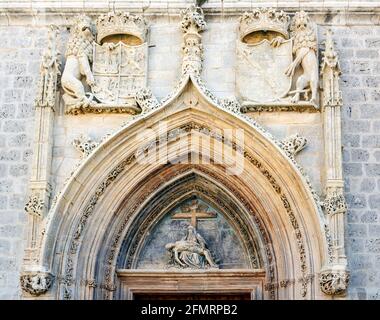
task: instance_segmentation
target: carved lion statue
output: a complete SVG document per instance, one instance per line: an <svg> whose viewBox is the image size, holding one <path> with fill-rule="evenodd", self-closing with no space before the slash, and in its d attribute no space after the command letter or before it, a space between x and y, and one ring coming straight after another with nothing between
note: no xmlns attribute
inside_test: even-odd
<svg viewBox="0 0 380 320"><path fill-rule="evenodd" d="M294 75L296 68L300 65L302 66L303 72L298 78L296 82L296 88L294 96L292 98L292 103L297 103L300 99L300 94L306 90L304 89L310 89L311 93L311 102L315 104L317 103L318 86L318 71L317 48L317 44L316 35L311 23L309 16L304 11L300 11L295 14L290 27L291 35L294 41L293 50L295 57L294 61L290 64L285 73L289 77Z"/></svg>
<svg viewBox="0 0 380 320"><path fill-rule="evenodd" d="M66 94L63 97L67 105L71 105L88 104L92 99L92 94L87 97L82 81L82 77L84 76L88 85L93 88L95 84L94 77L91 70L91 65L93 57L93 43L95 39L94 34L92 20L87 16L81 15L76 17L74 25L71 30L66 52L66 64L62 75L61 84Z"/></svg>

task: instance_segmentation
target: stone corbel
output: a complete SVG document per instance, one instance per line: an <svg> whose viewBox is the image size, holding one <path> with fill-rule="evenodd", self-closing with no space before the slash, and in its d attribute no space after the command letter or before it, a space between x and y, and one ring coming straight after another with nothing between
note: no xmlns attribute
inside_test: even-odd
<svg viewBox="0 0 380 320"><path fill-rule="evenodd" d="M329 29L326 34L325 49L322 55L322 61L321 70L323 93L322 105L324 128L325 160L325 199L321 204L324 210L328 226L331 247L329 261L321 271L320 276L320 281L321 289L325 294L334 295L342 295L346 292L349 280L349 274L347 270L347 260L345 252L344 223L345 215L347 208L346 202L344 196L344 183L342 166L341 121L342 96L339 85L339 77L341 73L337 54L332 37L332 33Z"/></svg>
<svg viewBox="0 0 380 320"><path fill-rule="evenodd" d="M20 282L22 290L29 294L33 296L38 296L43 294L47 292L51 287L54 281L54 277L51 273L47 272L24 272L20 277Z"/></svg>
<svg viewBox="0 0 380 320"><path fill-rule="evenodd" d="M319 278L319 281L322 292L328 295L344 295L346 292L349 283L350 275L346 269L344 265L339 268L339 266L331 266L333 267L328 267L321 270Z"/></svg>

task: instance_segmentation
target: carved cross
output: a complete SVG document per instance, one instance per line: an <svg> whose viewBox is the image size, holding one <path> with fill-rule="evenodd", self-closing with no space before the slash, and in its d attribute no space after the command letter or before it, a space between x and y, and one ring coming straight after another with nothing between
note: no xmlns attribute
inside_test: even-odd
<svg viewBox="0 0 380 320"><path fill-rule="evenodd" d="M197 220L200 219L216 218L216 213L214 212L209 212L205 211L204 206L200 205L197 200L193 200L190 205L185 207L186 209L182 212L175 213L172 217L172 219L190 219L190 221L191 225L195 228L197 228Z"/></svg>

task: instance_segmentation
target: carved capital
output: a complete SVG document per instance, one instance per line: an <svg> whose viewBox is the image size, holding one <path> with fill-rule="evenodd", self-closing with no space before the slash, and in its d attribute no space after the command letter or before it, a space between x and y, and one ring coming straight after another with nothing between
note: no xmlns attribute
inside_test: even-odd
<svg viewBox="0 0 380 320"><path fill-rule="evenodd" d="M340 269L336 270L332 269L328 269L321 271L319 279L321 289L325 294L330 295L342 295L346 293L349 282L350 276L349 272L345 269Z"/></svg>
<svg viewBox="0 0 380 320"><path fill-rule="evenodd" d="M323 205L326 214L331 215L339 213L345 213L347 210L347 205L343 194L341 193L334 193L328 196L327 196L322 205Z"/></svg>
<svg viewBox="0 0 380 320"><path fill-rule="evenodd" d="M31 194L27 203L26 204L24 210L25 208L26 213L36 216L41 217L43 213L44 205L44 201L41 197L40 194L34 193L36 194Z"/></svg>
<svg viewBox="0 0 380 320"><path fill-rule="evenodd" d="M38 296L47 292L50 288L53 282L54 278L54 277L51 273L43 272L37 272L33 273L26 273L20 276L20 280L21 288L26 292L32 295L37 296Z"/></svg>

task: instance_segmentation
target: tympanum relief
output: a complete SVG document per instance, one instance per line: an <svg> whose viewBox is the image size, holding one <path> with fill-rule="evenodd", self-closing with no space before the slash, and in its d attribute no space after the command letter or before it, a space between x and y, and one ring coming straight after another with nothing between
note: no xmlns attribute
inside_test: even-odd
<svg viewBox="0 0 380 320"><path fill-rule="evenodd" d="M62 77L62 87L65 92L63 98L66 108L66 113L73 114L90 112L97 113L107 112L136 114L142 110L137 106L135 99L135 93L146 86L147 72L147 46L146 39L148 27L144 18L138 15L133 15L126 12L116 11L101 15L97 19L95 23L88 16L79 16L71 30L66 52L66 65Z"/></svg>
<svg viewBox="0 0 380 320"><path fill-rule="evenodd" d="M240 18L239 31L239 38L237 42L237 75L236 79L238 95L242 103L242 111L289 110L299 110L303 108L318 108L318 74L317 41L313 24L307 14L303 11L296 13L292 20L286 12L265 8L259 8L246 13Z"/></svg>
<svg viewBox="0 0 380 320"><path fill-rule="evenodd" d="M136 265L137 269L160 269L176 271L192 269L196 270L223 269L240 269L249 268L248 256L240 240L239 234L222 215L222 214L202 200L197 198L192 198L181 203L165 215L157 225L150 233L144 244L140 254L136 258L138 261Z"/></svg>

